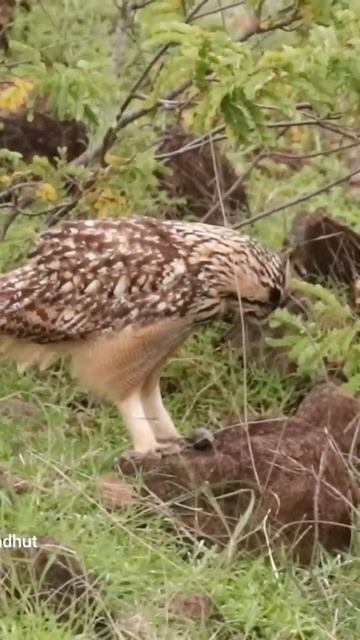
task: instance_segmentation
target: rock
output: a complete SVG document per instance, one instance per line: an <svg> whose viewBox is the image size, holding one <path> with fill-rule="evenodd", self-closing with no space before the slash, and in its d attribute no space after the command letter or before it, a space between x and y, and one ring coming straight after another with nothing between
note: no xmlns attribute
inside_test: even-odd
<svg viewBox="0 0 360 640"><path fill-rule="evenodd" d="M351 541L353 511L359 503L359 492L347 464L347 459L360 451L360 402L345 394L333 384L324 384L314 388L293 417L255 419L249 422L247 431L245 423L241 423L224 428L214 433L214 447L203 451L190 450L158 460L144 458L136 467L142 472L145 485L148 491L169 505L176 521L187 527L191 534L220 545L227 545L242 516L247 512L247 520L241 532L239 547L253 551L269 551L286 543L292 557L305 565L313 561L320 545L330 553L348 549ZM121 473L133 475L135 465L120 461Z"/></svg>

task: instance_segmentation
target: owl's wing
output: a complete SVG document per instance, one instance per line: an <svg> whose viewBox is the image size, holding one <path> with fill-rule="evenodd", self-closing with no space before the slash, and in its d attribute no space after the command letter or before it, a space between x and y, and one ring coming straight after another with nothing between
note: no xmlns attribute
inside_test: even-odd
<svg viewBox="0 0 360 640"><path fill-rule="evenodd" d="M119 329L135 322L148 321L180 312L191 292L187 277L186 264L177 247L151 234L151 227L128 221L98 222L69 222L58 229L45 232L27 264L0 277L0 333L28 339L38 342L53 342L82 337L94 332Z"/></svg>

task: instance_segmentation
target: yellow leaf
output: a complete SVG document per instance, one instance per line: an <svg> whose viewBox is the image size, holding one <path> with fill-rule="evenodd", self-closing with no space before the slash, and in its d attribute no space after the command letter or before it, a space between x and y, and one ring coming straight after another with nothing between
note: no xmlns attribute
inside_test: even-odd
<svg viewBox="0 0 360 640"><path fill-rule="evenodd" d="M29 95L33 87L33 83L19 78L16 78L11 84L10 86L0 93L0 108L11 112L15 112L25 105L28 101Z"/></svg>
<svg viewBox="0 0 360 640"><path fill-rule="evenodd" d="M11 177L6 175L0 175L0 184L7 185L11 182Z"/></svg>
<svg viewBox="0 0 360 640"><path fill-rule="evenodd" d="M42 183L38 188L36 194L39 199L50 202L55 202L58 198L57 192L55 188L49 183Z"/></svg>
<svg viewBox="0 0 360 640"><path fill-rule="evenodd" d="M186 131L190 131L192 127L194 122L194 113L189 110L187 110L181 113L181 123Z"/></svg>
<svg viewBox="0 0 360 640"><path fill-rule="evenodd" d="M114 217L120 217L129 214L131 207L129 202L125 195L108 187L107 187L99 191L96 192L96 197L92 196L92 205L98 218Z"/></svg>
<svg viewBox="0 0 360 640"><path fill-rule="evenodd" d="M108 152L105 156L105 162L109 165L113 167L120 167L127 163L128 162L128 158L121 156L116 155Z"/></svg>

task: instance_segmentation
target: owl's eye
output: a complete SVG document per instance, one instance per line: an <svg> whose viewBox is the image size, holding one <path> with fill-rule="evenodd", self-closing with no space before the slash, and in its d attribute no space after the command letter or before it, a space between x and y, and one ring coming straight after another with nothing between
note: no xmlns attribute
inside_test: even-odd
<svg viewBox="0 0 360 640"><path fill-rule="evenodd" d="M269 302L275 307L279 306L281 301L282 295L282 290L277 287L273 287L270 289L269 298Z"/></svg>

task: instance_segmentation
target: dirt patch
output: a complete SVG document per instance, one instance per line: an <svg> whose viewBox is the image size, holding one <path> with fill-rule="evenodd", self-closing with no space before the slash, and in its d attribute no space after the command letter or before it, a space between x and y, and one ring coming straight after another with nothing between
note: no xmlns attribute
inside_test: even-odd
<svg viewBox="0 0 360 640"><path fill-rule="evenodd" d="M36 604L42 604L49 608L55 615L58 622L70 621L75 631L81 634L84 624L84 620L91 621L96 637L107 639L114 638L112 618L104 608L99 588L95 580L82 565L73 550L65 546L52 537L40 536L37 538L38 548L2 550L0 554L0 603L6 601L10 598L15 601L26 610Z"/></svg>
<svg viewBox="0 0 360 640"><path fill-rule="evenodd" d="M144 460L137 466L125 460L120 461L120 470L129 476L141 468L146 489L166 503L178 521L194 536L201 537L222 545L234 545L250 551L274 550L286 543L292 557L305 564L311 563L321 546L331 553L348 549L351 542L353 513L359 502L359 490L349 469L350 465L360 453L360 402L345 394L334 383L316 386L305 399L294 416L273 419L259 418L250 422L247 429L243 422L214 432L214 444L205 451L184 451L182 455L166 457L160 460Z"/></svg>
<svg viewBox="0 0 360 640"><path fill-rule="evenodd" d="M313 282L328 280L353 288L356 280L360 273L360 235L348 226L329 216L324 209L320 209L313 213L300 212L296 217L288 240L291 256L291 260L296 270L304 278Z"/></svg>
<svg viewBox="0 0 360 640"><path fill-rule="evenodd" d="M25 161L31 161L34 155L46 156L52 162L59 157L59 148L66 148L66 159L70 161L76 158L87 148L88 140L85 125L81 122L73 120L59 120L49 112L46 98L36 99L34 105L31 104L33 100L32 93L32 83L19 85L19 80L9 80L0 82L0 104L9 102L9 107L0 107L0 149L4 148L14 152L21 153ZM10 91L18 92L12 102L8 97Z"/></svg>
<svg viewBox="0 0 360 640"><path fill-rule="evenodd" d="M163 138L157 149L157 155L164 164L167 171L158 173L159 187L171 198L184 199L184 204L175 205L172 209L170 217L179 217L190 212L198 218L203 218L214 204L219 201L219 187L222 194L226 193L234 184L238 177L232 165L226 157L220 152L216 143L211 147L207 140L199 144L195 135L186 133L182 127L174 126L167 129ZM230 216L229 220L234 220L234 215L242 217L241 212L248 212L248 204L246 192L244 186L239 184L224 202L225 211ZM212 224L223 224L223 217L220 209L216 209L205 221ZM219 183L217 187L217 176Z"/></svg>

